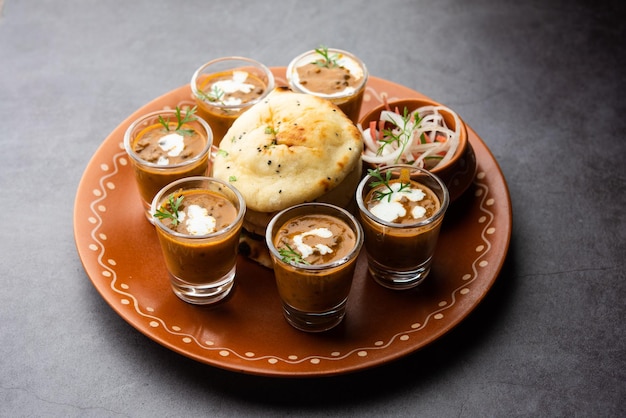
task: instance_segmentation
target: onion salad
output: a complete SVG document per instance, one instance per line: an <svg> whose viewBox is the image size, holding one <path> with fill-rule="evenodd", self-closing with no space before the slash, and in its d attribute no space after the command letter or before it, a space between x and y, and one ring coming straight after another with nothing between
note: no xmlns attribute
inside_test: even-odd
<svg viewBox="0 0 626 418"><path fill-rule="evenodd" d="M394 164L406 164L431 170L448 162L453 156L458 148L461 130L461 121L457 114L447 107L439 105L426 105L410 111L405 107L402 115L397 108L392 112L389 107L381 112L379 120L370 122L366 129L359 125L364 143L363 161L378 166L384 166ZM450 127L445 123L444 114L450 115L454 120L454 128Z"/></svg>

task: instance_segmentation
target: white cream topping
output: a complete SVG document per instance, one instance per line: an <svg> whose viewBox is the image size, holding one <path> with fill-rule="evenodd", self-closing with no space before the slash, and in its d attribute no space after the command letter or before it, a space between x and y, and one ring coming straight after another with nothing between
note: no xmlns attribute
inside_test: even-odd
<svg viewBox="0 0 626 418"><path fill-rule="evenodd" d="M351 75L357 79L363 78L363 68L354 60L346 56L342 55L337 61L339 65L345 68L349 71Z"/></svg>
<svg viewBox="0 0 626 418"><path fill-rule="evenodd" d="M185 145L184 142L184 138L182 135L175 133L171 133L160 138L158 142L159 147L165 152L167 152L167 156L171 157L175 157L179 156L184 149ZM157 162L158 165L165 165L169 164L169 159L165 156L160 156Z"/></svg>
<svg viewBox="0 0 626 418"><path fill-rule="evenodd" d="M414 219L418 219L424 217L426 213L426 209L424 207L420 206L415 206L412 210L411 214Z"/></svg>
<svg viewBox="0 0 626 418"><path fill-rule="evenodd" d="M245 83L250 73L243 71L233 71L233 75L232 79L224 80L219 80L212 84L212 90L215 89L220 90L227 94L231 94L239 91L248 94L255 88L254 84ZM242 103L242 99L229 97L223 103L227 105L237 105Z"/></svg>
<svg viewBox="0 0 626 418"><path fill-rule="evenodd" d="M205 235L214 232L216 227L216 219L208 214L208 210L198 205L190 205L186 210L186 212L179 212L178 217L179 223L184 221L189 235Z"/></svg>
<svg viewBox="0 0 626 418"><path fill-rule="evenodd" d="M406 216L406 209L400 201L405 198L412 202L418 202L422 200L426 197L425 193L420 189L414 188L400 190L401 184L397 182L389 185L393 191L390 195L382 198L379 203L369 210L372 214L386 222L393 222L399 218ZM425 215L426 211L424 207L417 205L411 211L411 216L415 219L421 218Z"/></svg>
<svg viewBox="0 0 626 418"><path fill-rule="evenodd" d="M402 204L402 203L395 201L388 202L386 197L384 201L380 201L377 205L370 209L373 215L387 222L392 222L401 217L406 216L406 210Z"/></svg>
<svg viewBox="0 0 626 418"><path fill-rule="evenodd" d="M316 251L323 255L332 253L333 251L331 248L323 244L317 244L313 247L304 243L303 241L305 237L310 236L317 236L323 238L331 238L333 235L331 231L327 228L316 228L311 230L294 236L293 240L296 246L297 250L301 255L304 258L308 257Z"/></svg>

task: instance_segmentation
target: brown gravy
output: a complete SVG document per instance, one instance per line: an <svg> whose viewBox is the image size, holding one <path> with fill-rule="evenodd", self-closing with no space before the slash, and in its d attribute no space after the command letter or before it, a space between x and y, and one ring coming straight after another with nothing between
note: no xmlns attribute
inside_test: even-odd
<svg viewBox="0 0 626 418"><path fill-rule="evenodd" d="M299 216L288 221L281 227L274 238L274 246L279 249L287 249L287 245L303 256L301 251L302 245L312 248L312 254L304 257L308 264L326 264L343 258L349 254L356 245L356 236L346 222L330 215L317 214ZM322 249L315 248L318 244L333 251L324 254ZM316 234L320 229L331 232L328 237L323 234Z"/></svg>
<svg viewBox="0 0 626 418"><path fill-rule="evenodd" d="M199 206L207 210L207 214L215 219L216 223L215 228L215 232L223 229L233 223L237 216L237 210L233 203L224 197L207 190L189 190L176 195L178 198L181 194L185 197L177 211L186 213L185 219L189 218L188 211L190 206L195 205ZM170 219L163 219L162 222L171 229L182 234L190 234L185 221L179 223L175 226ZM168 202L161 207L171 212L171 208Z"/></svg>
<svg viewBox="0 0 626 418"><path fill-rule="evenodd" d="M426 195L422 200L416 201L412 201L405 197L401 198L400 202L406 211L406 215L400 217L393 221L393 223L402 224L410 224L432 217L439 209L441 204L435 193L429 188L419 183L411 181L410 189L420 189ZM379 204L387 202L387 196L379 200L376 196L380 193L384 193L388 191L386 185L382 185L370 190L365 199L366 206L370 212ZM425 209L425 213L420 218L415 218L411 215L413 210L416 206L420 206ZM390 186L401 181L399 180L393 180L389 182Z"/></svg>
<svg viewBox="0 0 626 418"><path fill-rule="evenodd" d="M331 95L344 91L346 88L351 87L355 89L359 86L360 81L353 76L347 68L338 66L330 68L320 66L313 63L309 63L297 68L298 75L300 84L309 91L319 93Z"/></svg>
<svg viewBox="0 0 626 418"><path fill-rule="evenodd" d="M243 83L254 86L248 91L243 91L239 89L232 91L225 91L218 88L218 83L223 82L228 82L233 81L235 76L233 71L228 71L214 74L209 76L203 81L199 87L201 91L206 95L205 100L216 104L217 105L223 104L227 105L232 101L237 101L243 104L256 100L263 95L267 87L264 82L253 74L248 73L247 77ZM225 110L226 114L229 111Z"/></svg>
<svg viewBox="0 0 626 418"><path fill-rule="evenodd" d="M168 135L175 133L176 123L169 123L170 131L166 130L161 123L148 126L137 135L132 146L135 153L144 161L157 164L160 158L167 158L168 162L163 165L173 165L182 163L202 153L206 146L207 138L194 130L189 134L183 135L184 149L176 156L168 156L168 151L163 149L159 144L160 140ZM183 125L181 129L191 129L187 126Z"/></svg>

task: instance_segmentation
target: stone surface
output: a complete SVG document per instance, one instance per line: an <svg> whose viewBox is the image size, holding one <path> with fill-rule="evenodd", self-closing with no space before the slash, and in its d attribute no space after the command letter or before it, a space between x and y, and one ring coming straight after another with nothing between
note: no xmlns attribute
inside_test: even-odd
<svg viewBox="0 0 626 418"><path fill-rule="evenodd" d="M0 112L2 116L0 182L4 230L0 242L2 282L0 289L0 416L261 416L268 415L349 416L621 416L626 395L626 284L626 172L624 164L626 37L626 8L622 1L426 1L418 0L362 1L132 1L0 1ZM238 374L199 364L161 347L132 328L111 309L92 286L83 269L73 241L73 200L83 171L102 140L131 113L149 101L188 82L194 69L210 59L226 55L250 56L270 66L286 66L291 58L321 43L353 52L366 62L371 74L413 88L455 109L489 146L509 183L514 217L509 257L495 286L475 312L448 335L413 355L370 371L324 379L274 379Z"/></svg>

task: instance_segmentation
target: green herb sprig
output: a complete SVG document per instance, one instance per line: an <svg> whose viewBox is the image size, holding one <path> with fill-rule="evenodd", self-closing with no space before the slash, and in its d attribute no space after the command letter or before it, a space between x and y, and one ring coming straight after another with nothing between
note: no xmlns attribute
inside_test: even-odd
<svg viewBox="0 0 626 418"><path fill-rule="evenodd" d="M202 99L212 103L217 103L224 104L223 100L225 95L225 91L215 84L213 84L208 92L202 91L198 92Z"/></svg>
<svg viewBox="0 0 626 418"><path fill-rule="evenodd" d="M406 183L400 181L400 188L397 190L392 189L390 183L392 179L392 171L385 171L384 177L379 168L375 169L368 169L368 174L376 180L371 183L372 188L376 188L380 186L384 186L384 190L375 190L372 196L374 200L380 201L387 197L387 202L391 202L391 197L393 193L407 191L405 190L410 189L410 182Z"/></svg>
<svg viewBox="0 0 626 418"><path fill-rule="evenodd" d="M264 131L264 132L266 135L270 135L275 136L278 134L278 129L274 127L267 125Z"/></svg>
<svg viewBox="0 0 626 418"><path fill-rule="evenodd" d="M285 244L286 248L280 248L278 252L279 252L282 261L286 263L293 264L297 263L300 264L311 264L305 260L300 253L299 253L287 244Z"/></svg>
<svg viewBox="0 0 626 418"><path fill-rule="evenodd" d="M197 120L198 119L194 116L197 109L196 105L191 109L185 112L184 118L181 112L181 110L178 106L175 108L176 120L177 124L175 129L173 131L184 136L185 135L192 135L194 131L191 129L181 129L186 124ZM158 117L159 123L164 126L165 130L169 132L171 131L170 120L166 120L161 116Z"/></svg>
<svg viewBox="0 0 626 418"><path fill-rule="evenodd" d="M402 149L395 162L397 163L400 157L404 154L404 150L410 141L412 131L407 127L413 116L415 123L415 128L419 127L421 120L418 112L411 114L406 106L401 117L402 125L397 127L401 130L395 134L394 129L383 129L383 138L379 141L381 144L377 151L377 155L381 155L385 146L397 143L400 148ZM425 143L426 141L423 133L421 139L421 143Z"/></svg>
<svg viewBox="0 0 626 418"><path fill-rule="evenodd" d="M168 198L168 204L170 210L166 209L164 205L155 212L153 216L161 220L166 219L170 219L173 226L177 226L179 223L179 213L180 207L184 198L183 194L177 197L172 193Z"/></svg>
<svg viewBox="0 0 626 418"><path fill-rule="evenodd" d="M339 58L338 54L331 55L328 50L328 47L321 45L320 47L315 49L316 53L322 56L323 59L319 59L313 62L316 65L320 67L330 68L334 68L339 67L338 58Z"/></svg>

